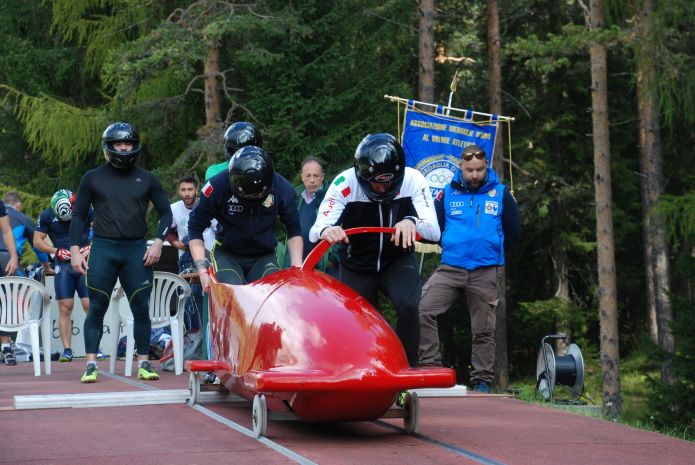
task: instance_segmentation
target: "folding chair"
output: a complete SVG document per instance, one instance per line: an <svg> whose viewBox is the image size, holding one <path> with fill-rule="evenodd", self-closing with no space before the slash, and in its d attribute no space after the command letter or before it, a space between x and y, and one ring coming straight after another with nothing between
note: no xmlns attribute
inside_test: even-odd
<svg viewBox="0 0 695 465"><path fill-rule="evenodd" d="M41 328L41 336L43 341L44 351L45 373L51 375L51 321L49 308L50 296L45 286L38 281L23 277L0 277L0 331L13 332L28 329L30 334L35 376L41 376L40 358L39 325Z"/></svg>
<svg viewBox="0 0 695 465"><path fill-rule="evenodd" d="M170 326L173 341L175 372L179 376L183 371L183 336L185 328L183 322L185 301L191 293L189 284L182 278L175 274L155 270L149 305L149 313L153 328ZM121 328L125 332L126 342L125 376L131 376L134 351L134 322L132 314L123 303L124 292L119 288L112 297L113 310L112 315L112 326L110 372L114 374L117 355L117 349Z"/></svg>

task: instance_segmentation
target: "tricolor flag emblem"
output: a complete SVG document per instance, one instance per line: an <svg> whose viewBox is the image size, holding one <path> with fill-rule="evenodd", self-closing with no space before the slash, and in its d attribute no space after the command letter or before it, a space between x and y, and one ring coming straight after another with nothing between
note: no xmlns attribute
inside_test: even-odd
<svg viewBox="0 0 695 465"><path fill-rule="evenodd" d="M209 181L203 186L202 191L203 195L206 197L210 197L214 189L210 182Z"/></svg>
<svg viewBox="0 0 695 465"><path fill-rule="evenodd" d="M334 181L334 185L338 187L340 187L338 186L346 181L346 180L344 176L340 176ZM343 197L347 197L350 193L351 191L349 185L348 185L340 191L343 196Z"/></svg>

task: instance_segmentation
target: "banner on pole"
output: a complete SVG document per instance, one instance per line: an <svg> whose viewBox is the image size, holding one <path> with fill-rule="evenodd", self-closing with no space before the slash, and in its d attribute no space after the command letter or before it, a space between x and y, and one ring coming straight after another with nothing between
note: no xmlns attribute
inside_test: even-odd
<svg viewBox="0 0 695 465"><path fill-rule="evenodd" d="M476 144L484 149L491 165L497 126L497 116L493 114L490 121L484 123L480 122L474 122L467 118L463 119L441 114L436 114L413 110L409 104L405 114L402 142L406 157L406 165L422 172L429 184L433 197L437 196L444 186L449 183L457 171L461 153L466 146Z"/></svg>

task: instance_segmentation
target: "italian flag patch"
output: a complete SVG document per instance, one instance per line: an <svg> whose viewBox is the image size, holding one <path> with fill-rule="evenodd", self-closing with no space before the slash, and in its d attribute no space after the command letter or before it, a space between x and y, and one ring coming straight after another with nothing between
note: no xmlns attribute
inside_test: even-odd
<svg viewBox="0 0 695 465"><path fill-rule="evenodd" d="M339 188L340 188L340 184L344 183L346 180L344 176L340 176L334 181L334 185ZM340 190L340 191L343 196L343 197L347 197L350 193L351 191L349 185Z"/></svg>
<svg viewBox="0 0 695 465"><path fill-rule="evenodd" d="M202 191L203 195L206 197L210 197L214 189L210 182L209 181L203 186Z"/></svg>

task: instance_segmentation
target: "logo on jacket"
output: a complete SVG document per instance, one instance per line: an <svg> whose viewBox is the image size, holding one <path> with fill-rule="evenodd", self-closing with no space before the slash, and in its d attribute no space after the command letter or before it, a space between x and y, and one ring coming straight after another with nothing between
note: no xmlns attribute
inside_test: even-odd
<svg viewBox="0 0 695 465"><path fill-rule="evenodd" d="M210 197L214 189L213 188L209 181L203 186L202 191L203 195L206 197Z"/></svg>
<svg viewBox="0 0 695 465"><path fill-rule="evenodd" d="M497 216L498 212L498 209L499 205L497 201L491 201L489 200L485 202L485 213Z"/></svg>
<svg viewBox="0 0 695 465"><path fill-rule="evenodd" d="M236 196L232 195L228 200L227 203L232 203L236 204L239 203L238 198L237 200Z"/></svg>
<svg viewBox="0 0 695 465"><path fill-rule="evenodd" d="M344 197L348 197L351 191L349 185L347 185L343 188L341 188L341 184L345 183L346 180L344 176L339 176L334 182L334 184L340 191L343 196Z"/></svg>
<svg viewBox="0 0 695 465"><path fill-rule="evenodd" d="M270 208L274 203L274 198L273 194L269 194L263 202L262 205L267 208Z"/></svg>
<svg viewBox="0 0 695 465"><path fill-rule="evenodd" d="M497 194L496 188L494 188L492 189L488 192L488 194L490 197L495 197Z"/></svg>

